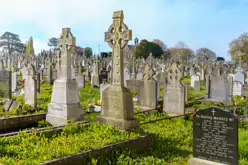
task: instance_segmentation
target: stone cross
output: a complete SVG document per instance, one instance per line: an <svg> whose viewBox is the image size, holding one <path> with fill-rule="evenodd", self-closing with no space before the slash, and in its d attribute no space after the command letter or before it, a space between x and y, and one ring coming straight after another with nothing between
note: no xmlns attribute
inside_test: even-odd
<svg viewBox="0 0 248 165"><path fill-rule="evenodd" d="M118 12L114 12L113 19L113 24L109 27L108 32L105 32L105 40L109 45L112 49L113 53L113 73L112 78L113 76L112 84L117 84L123 86L124 86L124 74L123 55L123 49L127 46L128 42L128 41L132 40L132 31L128 29L128 28L125 23L124 25L123 19L124 19L123 11L116 11Z"/></svg>
<svg viewBox="0 0 248 165"><path fill-rule="evenodd" d="M62 34L60 36L59 41L58 41L61 53L61 67L60 78L65 79L71 79L71 55L75 49L76 42L76 38L72 36L71 29L69 28L63 28L62 30Z"/></svg>
<svg viewBox="0 0 248 165"><path fill-rule="evenodd" d="M169 74L169 79L171 83L172 84L176 84L180 82L180 80L183 76L182 70L178 67L176 63L173 63L168 74Z"/></svg>

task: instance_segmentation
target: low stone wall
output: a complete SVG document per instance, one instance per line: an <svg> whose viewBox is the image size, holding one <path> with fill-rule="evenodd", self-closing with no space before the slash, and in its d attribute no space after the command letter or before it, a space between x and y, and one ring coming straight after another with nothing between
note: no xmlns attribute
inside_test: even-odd
<svg viewBox="0 0 248 165"><path fill-rule="evenodd" d="M40 164L43 165L79 165L86 164L90 161L90 157L100 155L104 155L110 152L113 152L119 150L128 148L129 149L137 151L143 151L148 148L152 146L154 143L154 135L147 135L134 139L118 143L102 147L98 149L94 149L90 151L87 151L83 152L73 155L57 159L56 159L42 163Z"/></svg>
<svg viewBox="0 0 248 165"><path fill-rule="evenodd" d="M34 124L38 123L38 121L45 120L46 114L33 114L35 115L30 115L20 116L9 118L4 118L0 119L0 131L4 130L15 129L13 128L18 128Z"/></svg>

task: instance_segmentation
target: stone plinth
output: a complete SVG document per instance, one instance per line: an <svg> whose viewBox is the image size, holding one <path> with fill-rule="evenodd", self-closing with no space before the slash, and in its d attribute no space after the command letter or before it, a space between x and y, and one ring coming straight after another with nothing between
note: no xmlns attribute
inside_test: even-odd
<svg viewBox="0 0 248 165"><path fill-rule="evenodd" d="M132 96L131 92L127 88L119 86L119 85L112 84L110 87L103 91L103 96L102 107L101 116L98 116L97 119L101 124L106 125L111 125L115 127L120 130L126 131L130 130L134 128L138 128L139 126L139 122L137 119L133 118L134 114Z"/></svg>
<svg viewBox="0 0 248 165"><path fill-rule="evenodd" d="M72 120L73 118L77 121L79 121L83 120L83 111L80 102L79 94L77 88L77 84L76 80L68 79L70 80L57 79L54 83L54 84L51 103L48 106L48 112L46 116L46 120L51 124L55 126L60 125L65 125L67 121L68 120Z"/></svg>
<svg viewBox="0 0 248 165"><path fill-rule="evenodd" d="M189 158L188 164L191 165L225 165L227 164L219 163L215 162L202 159L196 158L191 158L190 160Z"/></svg>

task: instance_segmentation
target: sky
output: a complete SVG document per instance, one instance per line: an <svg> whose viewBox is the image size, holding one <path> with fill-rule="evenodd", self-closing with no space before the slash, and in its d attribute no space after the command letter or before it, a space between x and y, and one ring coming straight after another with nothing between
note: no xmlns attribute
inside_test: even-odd
<svg viewBox="0 0 248 165"><path fill-rule="evenodd" d="M112 23L113 12L123 10L124 14L124 22L133 32L133 39L138 36L139 40L146 39L150 41L154 39L160 39L169 47L173 47L180 41L185 42L187 46L194 50L199 48L206 47L214 51L217 55L229 59L228 50L228 44L244 32L248 32L248 0L0 0L0 35L7 31L14 33L19 35L21 40L25 43L32 35L34 42L34 49L37 54L43 49L48 49L47 43L49 38L54 37L58 38L62 31L62 28L70 27L73 34L76 38L76 42L78 46L87 47L92 47L94 53L98 53L100 44L100 51L111 51L111 49L104 40L104 34ZM129 45L135 42L130 40Z"/></svg>

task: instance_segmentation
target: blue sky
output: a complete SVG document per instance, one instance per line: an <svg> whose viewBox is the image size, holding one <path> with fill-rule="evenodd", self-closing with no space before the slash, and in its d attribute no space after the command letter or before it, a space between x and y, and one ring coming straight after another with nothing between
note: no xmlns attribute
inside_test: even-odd
<svg viewBox="0 0 248 165"><path fill-rule="evenodd" d="M36 0L0 0L0 5L2 8L0 11L1 18L0 27L0 35L7 31L13 32L20 35L21 41L26 41L31 35L34 40L35 51L38 52L42 49L47 48L47 42L49 38L59 36L63 27L70 27L77 41L77 45L84 47L89 46L93 48L94 52L98 53L98 45L100 45L101 51L110 51L108 44L104 42L104 33L109 27L112 22L113 11L124 10L124 21L133 32L133 38L145 39L149 40L158 39L162 40L168 47L173 47L177 42L182 41L194 50L202 47L206 47L216 52L217 56L221 56L230 59L227 54L229 42L244 32L248 32L248 22L247 18L248 12L248 0L124 0ZM130 44L134 43L131 40Z"/></svg>

